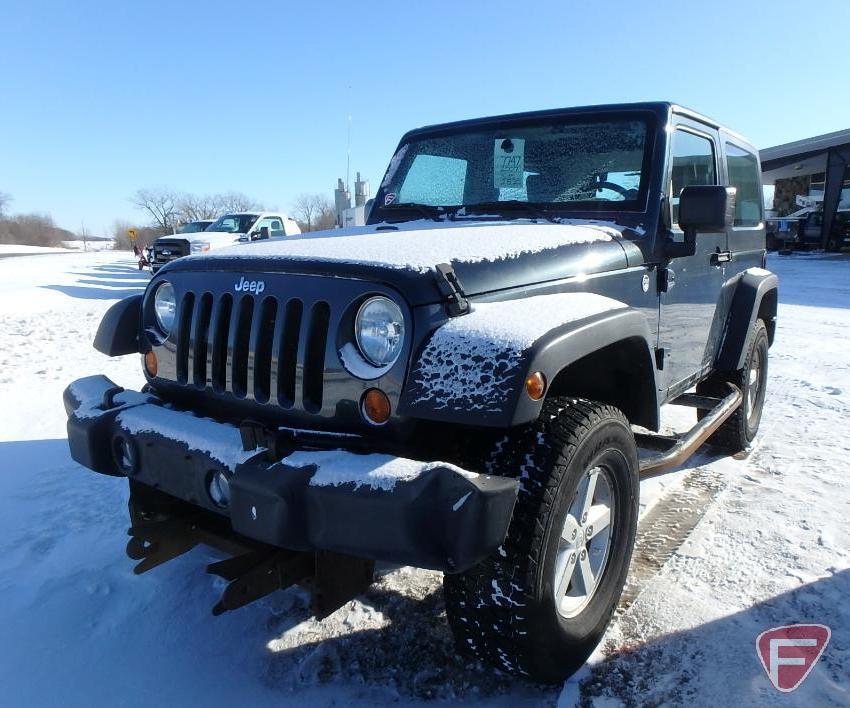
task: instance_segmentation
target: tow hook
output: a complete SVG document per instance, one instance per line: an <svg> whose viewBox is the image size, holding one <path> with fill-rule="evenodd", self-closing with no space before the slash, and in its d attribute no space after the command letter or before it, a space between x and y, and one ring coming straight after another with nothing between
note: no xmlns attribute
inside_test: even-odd
<svg viewBox="0 0 850 708"><path fill-rule="evenodd" d="M267 459L271 462L277 461L290 454L295 449L293 437L285 435L283 431L271 429L259 422L250 420L245 420L240 424L239 429L242 445L244 451L251 451L265 448Z"/></svg>

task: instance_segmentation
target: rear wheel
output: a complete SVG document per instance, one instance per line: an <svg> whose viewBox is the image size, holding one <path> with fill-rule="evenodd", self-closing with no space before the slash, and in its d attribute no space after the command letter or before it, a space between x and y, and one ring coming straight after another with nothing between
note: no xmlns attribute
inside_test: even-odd
<svg viewBox="0 0 850 708"><path fill-rule="evenodd" d="M755 324L750 334L747 354L743 368L736 372L726 373L717 372L697 386L697 394L702 395L723 397L728 391L725 382L732 383L741 389L743 396L742 404L709 439L709 443L731 453L739 452L747 448L755 438L759 428L766 391L768 367L768 348L769 344L766 326L760 318ZM699 417L704 417L704 413L700 412Z"/></svg>
<svg viewBox="0 0 850 708"><path fill-rule="evenodd" d="M622 413L613 407L588 401L559 398L547 401L537 422L510 432L494 446L487 468L491 473L520 478L520 491L507 537L497 553L469 571L444 577L447 613L459 650L505 671L543 682L560 682L582 665L601 639L624 587L636 531L638 507L638 459L631 428Z"/></svg>

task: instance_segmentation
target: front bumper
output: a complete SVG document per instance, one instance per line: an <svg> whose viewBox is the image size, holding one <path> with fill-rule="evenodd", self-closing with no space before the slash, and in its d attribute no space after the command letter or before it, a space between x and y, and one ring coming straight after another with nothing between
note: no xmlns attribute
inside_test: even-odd
<svg viewBox="0 0 850 708"><path fill-rule="evenodd" d="M366 558L451 572L463 572L497 550L507 532L518 488L517 480L468 473L447 463L426 463L383 455L362 455L342 450L299 451L279 461L270 461L265 450L243 451L239 430L234 426L173 409L153 394L125 391L104 376L92 376L73 382L64 394L72 459L99 473L126 477L229 519L233 532L253 540L296 551L332 551ZM230 502L227 508L218 508L209 495L209 482L217 472L229 479Z"/></svg>

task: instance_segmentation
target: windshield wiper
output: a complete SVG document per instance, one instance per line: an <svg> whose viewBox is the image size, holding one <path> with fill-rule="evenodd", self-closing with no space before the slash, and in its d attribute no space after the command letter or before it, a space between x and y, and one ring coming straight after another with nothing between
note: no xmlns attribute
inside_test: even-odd
<svg viewBox="0 0 850 708"><path fill-rule="evenodd" d="M443 213L442 210L432 206L414 202L406 202L394 203L382 206L382 210L391 211L413 211L418 213L425 218L431 220L439 222Z"/></svg>
<svg viewBox="0 0 850 708"><path fill-rule="evenodd" d="M506 200L502 201L484 202L467 205L463 207L467 213L492 210L498 212L499 210L516 211L523 211L533 218L551 222L552 223L559 223L559 219L551 215L543 208L539 205L532 203L519 200Z"/></svg>

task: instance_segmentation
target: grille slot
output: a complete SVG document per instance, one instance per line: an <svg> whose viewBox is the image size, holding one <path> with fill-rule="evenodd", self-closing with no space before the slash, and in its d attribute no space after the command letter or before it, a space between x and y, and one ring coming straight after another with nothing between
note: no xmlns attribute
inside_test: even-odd
<svg viewBox="0 0 850 708"><path fill-rule="evenodd" d="M231 390L234 395L240 398L245 398L247 391L247 379L249 346L252 320L254 308L254 299L249 294L241 298L238 304L237 313L231 324L230 348L231 352Z"/></svg>
<svg viewBox="0 0 850 708"><path fill-rule="evenodd" d="M254 397L258 402L265 403L270 399L270 388L272 353L278 305L276 299L268 297L262 303L259 312L259 316L254 319L251 336L251 350L254 354L253 365L253 385Z"/></svg>
<svg viewBox="0 0 850 708"><path fill-rule="evenodd" d="M188 362L190 339L192 317L195 297L193 293L189 292L184 295L181 302L178 317L177 343L176 358L176 373L178 382L182 384L186 384L188 380Z"/></svg>
<svg viewBox="0 0 850 708"><path fill-rule="evenodd" d="M277 394L279 404L285 408L291 408L295 402L296 373L298 350L303 313L303 302L298 299L292 299L286 305L280 344L280 351L278 359Z"/></svg>
<svg viewBox="0 0 850 708"><path fill-rule="evenodd" d="M231 294L225 294L218 302L214 314L214 318L210 333L212 355L211 368L211 381L214 391L221 393L226 389L226 383L229 330L233 300Z"/></svg>
<svg viewBox="0 0 850 708"><path fill-rule="evenodd" d="M207 381L207 361L208 339L213 299L211 293L205 293L198 302L194 319L194 332L192 342L192 358L193 382L195 386L202 389L206 387Z"/></svg>
<svg viewBox="0 0 850 708"><path fill-rule="evenodd" d="M321 410L323 393L324 361L330 315L330 309L328 303L320 301L312 305L306 347L303 374L303 399L304 407L308 412L317 413Z"/></svg>

